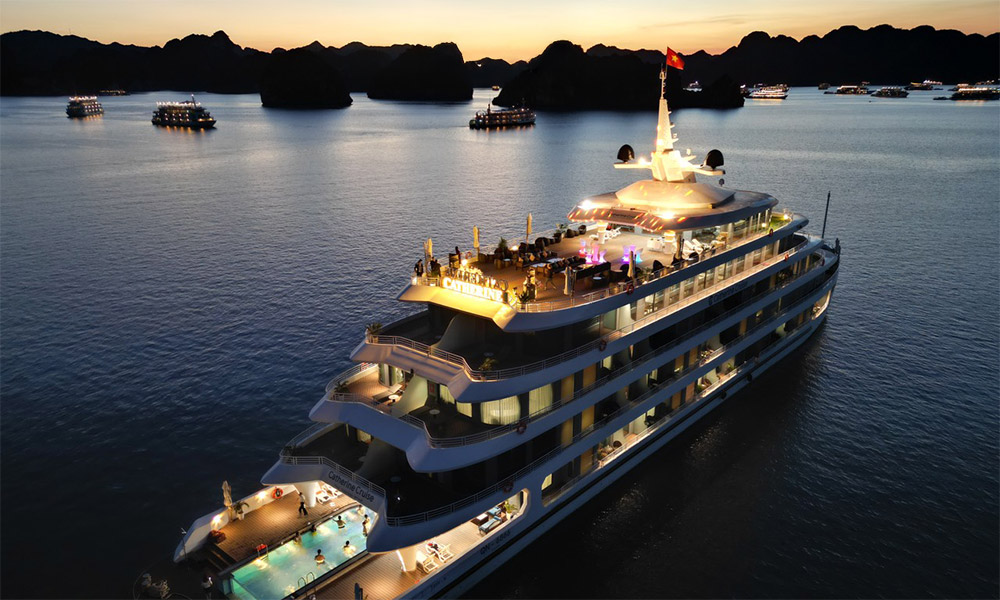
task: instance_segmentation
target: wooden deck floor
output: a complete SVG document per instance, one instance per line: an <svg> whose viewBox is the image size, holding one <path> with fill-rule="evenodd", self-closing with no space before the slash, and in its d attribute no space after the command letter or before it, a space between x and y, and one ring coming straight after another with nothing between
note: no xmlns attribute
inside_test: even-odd
<svg viewBox="0 0 1000 600"><path fill-rule="evenodd" d="M350 600L354 598L354 584L358 583L363 589L365 597L371 600L389 600L397 597L426 577L423 571L403 572L399 558L394 552L383 554L373 555L365 562L335 578L315 593L317 599ZM467 522L444 534L431 539L439 545L449 545L454 557L447 562L452 563L459 557L507 526L508 522L495 529L486 537L480 536L477 525Z"/></svg>
<svg viewBox="0 0 1000 600"><path fill-rule="evenodd" d="M349 389L350 393L357 394L368 397L372 397L385 392L390 388L378 382L378 369L374 369L368 373L351 381L349 385Z"/></svg>
<svg viewBox="0 0 1000 600"><path fill-rule="evenodd" d="M242 521L236 519L222 528L227 538L218 546L238 563L247 558L256 555L256 547L261 544L272 546L296 531L307 529L310 523L320 520L343 508L357 503L345 495L341 495L324 505L317 503L315 507L307 508L309 515L301 518L298 513L299 501L297 493L291 492L280 499L248 513Z"/></svg>

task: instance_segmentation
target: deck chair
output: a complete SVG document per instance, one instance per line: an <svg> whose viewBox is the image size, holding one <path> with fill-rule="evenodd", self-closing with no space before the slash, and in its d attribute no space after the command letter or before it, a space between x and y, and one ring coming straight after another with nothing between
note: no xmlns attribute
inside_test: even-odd
<svg viewBox="0 0 1000 600"><path fill-rule="evenodd" d="M454 557L454 554L450 550L450 545L439 545L437 553L442 562L446 561Z"/></svg>
<svg viewBox="0 0 1000 600"><path fill-rule="evenodd" d="M432 556L428 555L419 563L420 568L427 574L429 574L435 570L440 566L433 558Z"/></svg>

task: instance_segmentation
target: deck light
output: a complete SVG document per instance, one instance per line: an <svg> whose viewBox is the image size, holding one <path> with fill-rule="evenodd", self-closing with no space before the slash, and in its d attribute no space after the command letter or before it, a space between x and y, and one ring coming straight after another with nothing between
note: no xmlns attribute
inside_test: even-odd
<svg viewBox="0 0 1000 600"><path fill-rule="evenodd" d="M256 498L258 502L263 502L266 496L266 492L265 490L261 490L256 494Z"/></svg>

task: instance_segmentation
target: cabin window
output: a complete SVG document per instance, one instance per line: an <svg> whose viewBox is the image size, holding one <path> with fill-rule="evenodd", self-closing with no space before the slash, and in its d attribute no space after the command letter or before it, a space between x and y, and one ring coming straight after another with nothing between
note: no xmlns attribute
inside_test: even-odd
<svg viewBox="0 0 1000 600"><path fill-rule="evenodd" d="M472 407L471 403L463 403L457 402L455 403L458 413L471 418L472 416Z"/></svg>
<svg viewBox="0 0 1000 600"><path fill-rule="evenodd" d="M480 409L483 423L494 425L501 425L513 423L520 419L520 404L517 396L512 396L498 400L481 403Z"/></svg>
<svg viewBox="0 0 1000 600"><path fill-rule="evenodd" d="M529 404L528 408L529 414L534 414L547 408L552 405L553 397L552 388L551 384L529 391Z"/></svg>
<svg viewBox="0 0 1000 600"><path fill-rule="evenodd" d="M451 393L447 386L441 385L439 388L439 397L442 402L446 404L454 404L456 403L455 399Z"/></svg>
<svg viewBox="0 0 1000 600"><path fill-rule="evenodd" d="M680 284L674 284L668 288L667 293L667 306L671 305L675 303L679 300Z"/></svg>

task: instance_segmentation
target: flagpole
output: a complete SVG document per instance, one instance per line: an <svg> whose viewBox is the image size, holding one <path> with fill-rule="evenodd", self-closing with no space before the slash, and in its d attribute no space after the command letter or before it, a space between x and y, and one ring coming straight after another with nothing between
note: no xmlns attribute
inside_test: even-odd
<svg viewBox="0 0 1000 600"><path fill-rule="evenodd" d="M825 209L823 225L821 236L821 240L825 238L825 231L827 222L827 218L829 209L830 199L831 194L829 190L826 203L826 209Z"/></svg>

